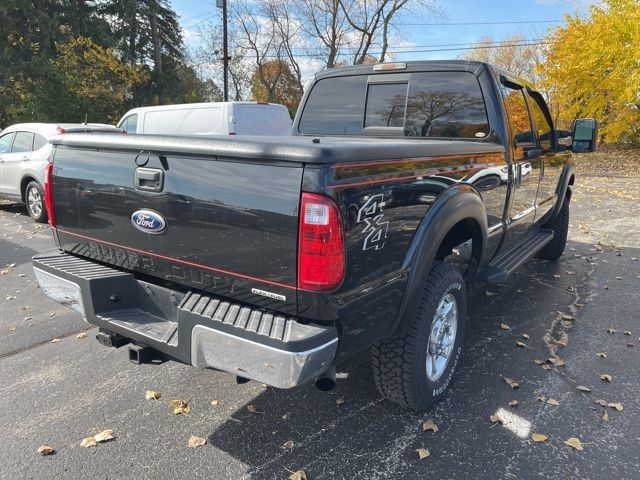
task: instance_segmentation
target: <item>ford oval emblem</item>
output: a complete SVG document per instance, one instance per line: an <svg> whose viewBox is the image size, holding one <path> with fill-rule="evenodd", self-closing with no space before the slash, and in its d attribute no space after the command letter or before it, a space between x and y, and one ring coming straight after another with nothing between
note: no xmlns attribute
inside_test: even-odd
<svg viewBox="0 0 640 480"><path fill-rule="evenodd" d="M163 216L156 212L151 210L136 210L131 216L131 221L134 227L143 232L153 234L158 234L165 230L166 226L166 221Z"/></svg>

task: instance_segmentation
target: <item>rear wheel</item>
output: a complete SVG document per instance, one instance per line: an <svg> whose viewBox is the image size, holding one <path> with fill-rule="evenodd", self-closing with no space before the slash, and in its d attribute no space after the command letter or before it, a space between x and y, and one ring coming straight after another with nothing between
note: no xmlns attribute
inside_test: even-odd
<svg viewBox="0 0 640 480"><path fill-rule="evenodd" d="M47 221L47 214L44 203L44 192L41 186L36 181L30 181L26 187L24 195L27 211L33 220L39 223L43 223Z"/></svg>
<svg viewBox="0 0 640 480"><path fill-rule="evenodd" d="M562 255L565 249L568 232L569 222L569 199L566 197L559 212L556 216L549 224L545 225L545 228L552 230L554 232L554 236L551 242L544 246L536 255L538 258L551 261L558 260Z"/></svg>
<svg viewBox="0 0 640 480"><path fill-rule="evenodd" d="M372 368L375 382L380 393L388 399L406 407L418 410L427 410L443 398L452 381L454 372L462 352L466 322L466 293L464 279L457 268L441 261L436 261L425 284L416 316L408 327L405 334L376 342L372 348Z"/></svg>

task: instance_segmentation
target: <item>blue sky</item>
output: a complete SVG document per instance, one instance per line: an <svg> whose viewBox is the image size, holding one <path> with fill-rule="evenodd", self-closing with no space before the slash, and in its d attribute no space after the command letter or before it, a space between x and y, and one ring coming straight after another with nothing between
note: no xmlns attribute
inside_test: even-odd
<svg viewBox="0 0 640 480"><path fill-rule="evenodd" d="M477 41L480 36L491 35L497 40L512 34L519 34L529 39L541 38L548 29L562 22L564 14L578 12L583 15L588 13L589 0L439 0L438 4L445 14L445 18L416 18L416 12L404 12L398 20L402 27L404 45L415 45L415 48L404 47L408 50L428 50L430 45L457 44L469 45ZM196 0L175 0L171 3L180 16L188 48L194 48L199 40L191 32L207 23L215 23L221 20L215 5L215 0L202 1ZM450 50L438 52L404 53L394 55L397 60L456 58L465 50ZM445 25L415 25L415 23L439 23L444 21ZM485 22L528 22L522 23L489 24ZM477 23L477 25L449 25L452 23ZM528 23L532 21L544 21L553 23ZM458 48L453 46L433 48ZM228 0L230 4L234 1Z"/></svg>

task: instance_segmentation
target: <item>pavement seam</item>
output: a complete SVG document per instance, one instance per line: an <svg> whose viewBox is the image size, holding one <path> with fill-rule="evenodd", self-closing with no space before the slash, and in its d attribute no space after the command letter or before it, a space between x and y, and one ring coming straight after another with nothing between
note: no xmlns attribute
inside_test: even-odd
<svg viewBox="0 0 640 480"><path fill-rule="evenodd" d="M0 354L0 360L11 357L16 355L39 347L46 344L51 343L52 340L57 338L60 339L65 338L76 335L80 333L93 329L98 327L91 325L81 329L72 331L61 335L55 336L37 343L24 347L11 351Z"/></svg>

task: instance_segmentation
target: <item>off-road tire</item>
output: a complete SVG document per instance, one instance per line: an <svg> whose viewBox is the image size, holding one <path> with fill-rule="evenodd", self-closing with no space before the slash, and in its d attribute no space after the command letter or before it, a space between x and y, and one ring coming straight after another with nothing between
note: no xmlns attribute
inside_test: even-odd
<svg viewBox="0 0 640 480"><path fill-rule="evenodd" d="M45 223L47 220L47 213L45 203L44 191L38 182L34 181L30 181L27 185L24 192L24 200L27 208L27 212L34 221L38 223ZM40 207L39 210L33 208L30 204L30 191L36 192L39 196Z"/></svg>
<svg viewBox="0 0 640 480"><path fill-rule="evenodd" d="M543 227L554 231L554 238L547 244L536 254L537 258L552 261L558 260L562 255L566 245L569 223L569 199L566 197L560 210L554 219Z"/></svg>
<svg viewBox="0 0 640 480"><path fill-rule="evenodd" d="M427 410L443 398L450 385L463 348L466 322L466 288L462 274L455 266L436 260L426 281L416 316L410 322L404 334L395 337L377 341L372 348L372 368L374 380L377 388L384 397L402 406L417 410ZM456 338L445 370L437 381L433 382L427 377L426 365L428 342L434 316L441 300L448 292L455 297L458 313Z"/></svg>

